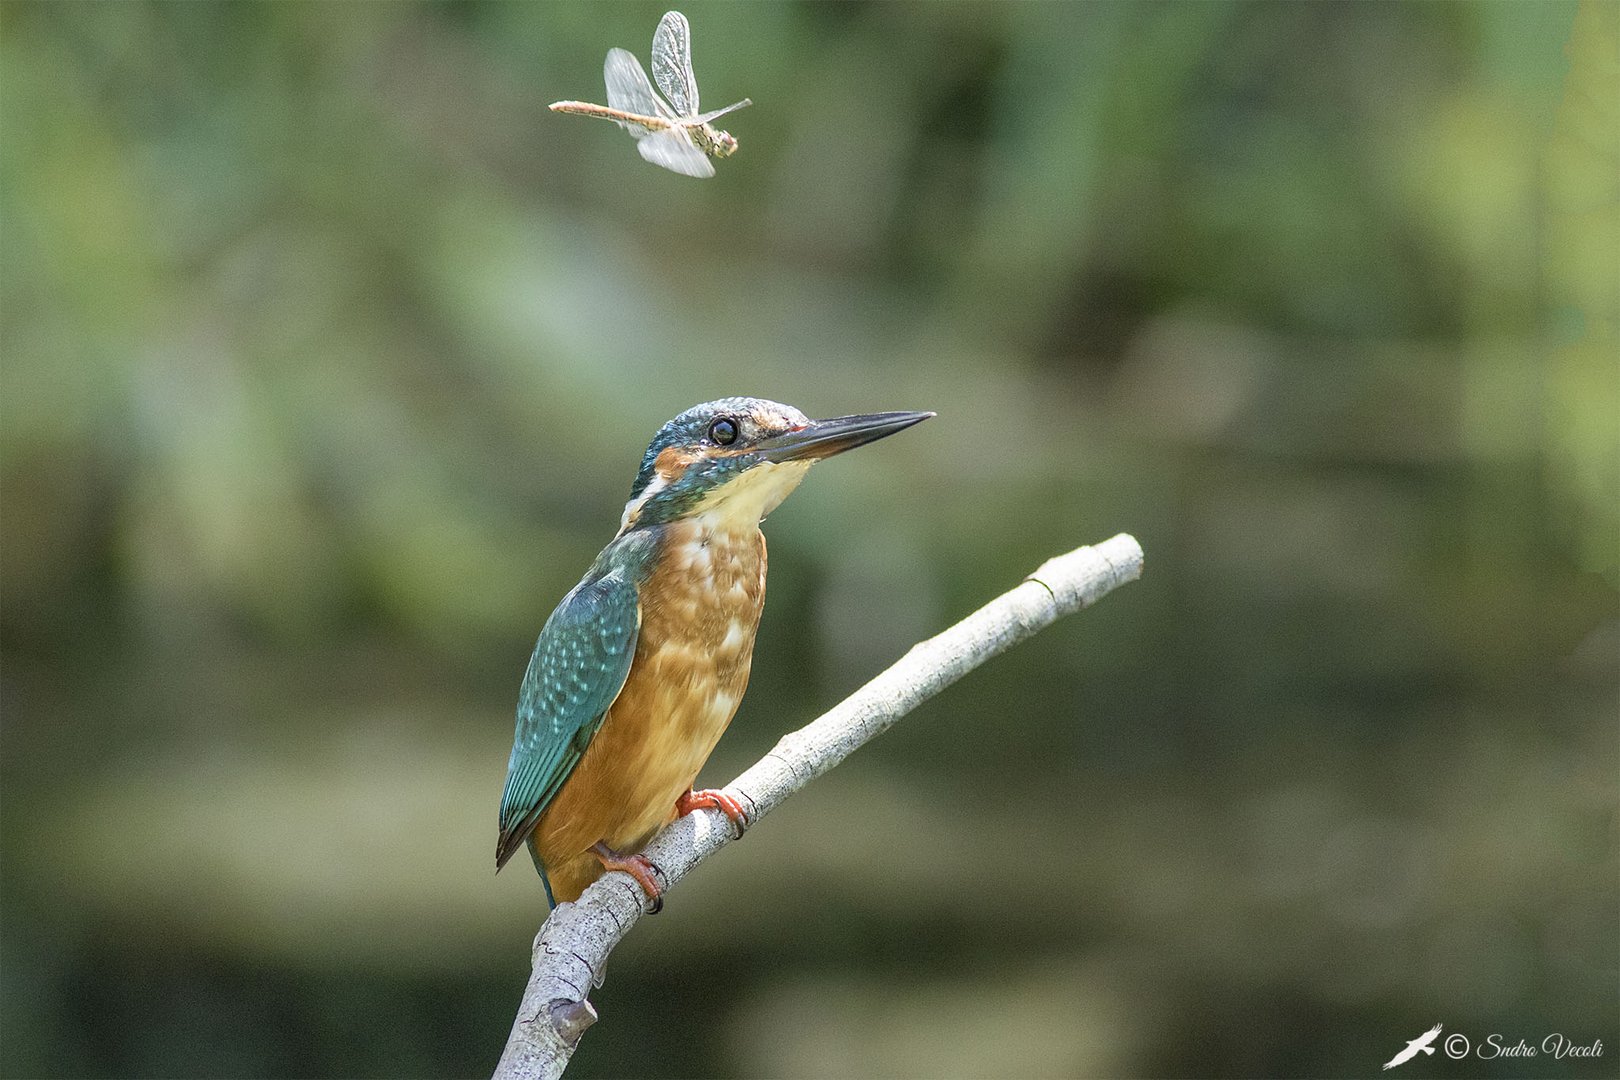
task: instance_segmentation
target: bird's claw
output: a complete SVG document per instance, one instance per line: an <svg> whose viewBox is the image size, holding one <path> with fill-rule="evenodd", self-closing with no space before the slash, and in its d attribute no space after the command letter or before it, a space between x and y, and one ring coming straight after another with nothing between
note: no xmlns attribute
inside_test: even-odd
<svg viewBox="0 0 1620 1080"><path fill-rule="evenodd" d="M658 914L663 908L663 888L657 880L662 871L643 854L622 855L607 847L605 843L598 842L590 850L602 864L605 871L621 871L630 875L641 887L651 903L648 914Z"/></svg>
<svg viewBox="0 0 1620 1080"><path fill-rule="evenodd" d="M738 800L729 794L719 789L689 790L676 801L676 816L683 816L699 809L720 809L735 827L737 837L741 837L749 825L746 813Z"/></svg>

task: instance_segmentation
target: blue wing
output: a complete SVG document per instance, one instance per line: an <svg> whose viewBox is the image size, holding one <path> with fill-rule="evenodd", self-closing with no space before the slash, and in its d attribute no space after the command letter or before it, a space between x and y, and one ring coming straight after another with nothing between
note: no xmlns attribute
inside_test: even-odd
<svg viewBox="0 0 1620 1080"><path fill-rule="evenodd" d="M641 619L637 588L617 572L582 583L567 595L546 622L529 663L520 691L514 744L500 810L497 869L504 865L529 837L541 815L574 768L624 684L633 659Z"/></svg>

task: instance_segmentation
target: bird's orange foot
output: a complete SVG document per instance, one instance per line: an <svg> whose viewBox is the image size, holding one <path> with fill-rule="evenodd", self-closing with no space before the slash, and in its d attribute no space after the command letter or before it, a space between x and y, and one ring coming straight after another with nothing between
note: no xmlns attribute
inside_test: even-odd
<svg viewBox="0 0 1620 1080"><path fill-rule="evenodd" d="M747 816L740 803L732 796L718 789L691 790L678 798L675 809L677 816L683 816L699 809L720 809L735 826L738 837L742 836L748 825Z"/></svg>
<svg viewBox="0 0 1620 1080"><path fill-rule="evenodd" d="M652 862L641 854L626 856L612 850L603 842L597 842L590 850L602 864L605 871L622 871L629 874L639 883L651 902L650 914L661 912L663 905L662 895L663 889L657 879L658 870Z"/></svg>

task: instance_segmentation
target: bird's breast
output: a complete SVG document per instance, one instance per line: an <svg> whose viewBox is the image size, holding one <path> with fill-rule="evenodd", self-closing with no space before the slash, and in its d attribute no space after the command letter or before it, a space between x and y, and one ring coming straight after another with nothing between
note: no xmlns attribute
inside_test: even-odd
<svg viewBox="0 0 1620 1080"><path fill-rule="evenodd" d="M679 758L690 749L700 755L692 770L699 768L734 713L747 683L754 640L763 605L766 566L764 540L758 529L724 530L705 528L701 522L680 522L669 527L662 559L641 589L642 625L631 679L619 701L648 711L649 741Z"/></svg>

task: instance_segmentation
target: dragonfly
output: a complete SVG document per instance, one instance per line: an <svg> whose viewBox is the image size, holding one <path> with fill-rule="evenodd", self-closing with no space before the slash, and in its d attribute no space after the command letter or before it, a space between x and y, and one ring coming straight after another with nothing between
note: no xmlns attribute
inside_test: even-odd
<svg viewBox="0 0 1620 1080"><path fill-rule="evenodd" d="M607 53L604 69L608 106L576 101L559 101L548 106L553 111L599 117L620 124L636 139L640 155L649 162L684 175L708 179L715 171L709 157L724 158L735 152L738 144L734 136L712 126L712 120L753 103L747 98L717 110L699 114L698 90L691 59L690 27L683 13L669 10L660 20L652 42L652 71L663 97L655 90L640 62L629 51L615 47Z"/></svg>

